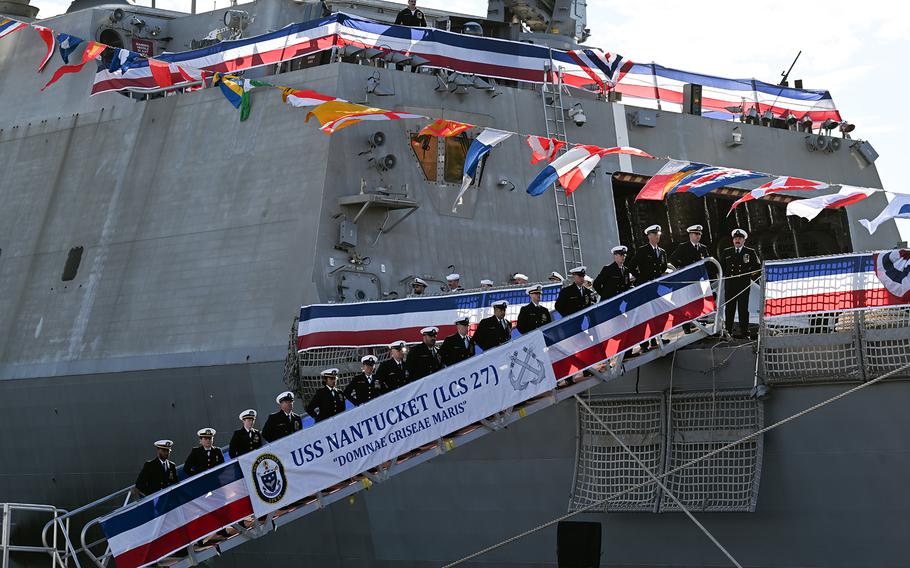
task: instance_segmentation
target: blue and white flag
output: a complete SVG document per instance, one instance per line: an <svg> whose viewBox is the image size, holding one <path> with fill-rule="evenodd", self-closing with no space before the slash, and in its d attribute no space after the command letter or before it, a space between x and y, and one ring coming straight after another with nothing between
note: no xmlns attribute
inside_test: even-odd
<svg viewBox="0 0 910 568"><path fill-rule="evenodd" d="M910 218L910 194L897 194L879 215L874 220L860 219L859 223L867 229L872 235L881 224L889 220L899 218Z"/></svg>
<svg viewBox="0 0 910 568"><path fill-rule="evenodd" d="M120 48L116 48L110 64L108 67L109 72L123 74L134 65L141 56L140 54L132 51Z"/></svg>
<svg viewBox="0 0 910 568"><path fill-rule="evenodd" d="M69 57L80 43L82 43L83 39L60 32L57 36L57 40L61 56L65 64L69 64Z"/></svg>
<svg viewBox="0 0 910 568"><path fill-rule="evenodd" d="M480 133L473 141L467 152L464 165L462 185L454 203L452 209L452 213L456 212L457 207L460 203L462 196L473 181L480 161L495 146L510 137L514 133L491 128L487 128Z"/></svg>

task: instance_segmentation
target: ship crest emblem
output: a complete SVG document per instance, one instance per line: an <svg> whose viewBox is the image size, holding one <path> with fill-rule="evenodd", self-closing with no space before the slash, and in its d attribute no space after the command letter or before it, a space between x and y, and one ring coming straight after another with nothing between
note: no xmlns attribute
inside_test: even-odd
<svg viewBox="0 0 910 568"><path fill-rule="evenodd" d="M902 298L910 293L910 250L904 249L897 249L878 253L875 258L876 275L889 293Z"/></svg>
<svg viewBox="0 0 910 568"><path fill-rule="evenodd" d="M530 385L540 383L546 375L543 363L531 347L526 346L513 352L510 358L509 373L509 380L514 390L519 391L525 390Z"/></svg>
<svg viewBox="0 0 910 568"><path fill-rule="evenodd" d="M278 457L273 454L266 453L259 456L252 464L252 475L257 494L265 502L271 504L276 503L282 499L287 489L287 480L285 475L284 468Z"/></svg>

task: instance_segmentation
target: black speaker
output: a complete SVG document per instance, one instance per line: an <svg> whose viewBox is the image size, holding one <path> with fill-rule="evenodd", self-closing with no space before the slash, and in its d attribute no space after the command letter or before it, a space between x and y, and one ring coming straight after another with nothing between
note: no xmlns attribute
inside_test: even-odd
<svg viewBox="0 0 910 568"><path fill-rule="evenodd" d="M557 550L558 568L600 568L601 544L601 522L576 522L560 521L557 526Z"/></svg>
<svg viewBox="0 0 910 568"><path fill-rule="evenodd" d="M683 94L683 112L689 114L700 116L702 111L702 86L698 84L685 84Z"/></svg>

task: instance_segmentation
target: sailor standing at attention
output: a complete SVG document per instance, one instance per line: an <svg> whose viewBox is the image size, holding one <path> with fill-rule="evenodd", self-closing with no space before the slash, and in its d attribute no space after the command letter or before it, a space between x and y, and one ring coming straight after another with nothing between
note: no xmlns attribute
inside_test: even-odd
<svg viewBox="0 0 910 568"><path fill-rule="evenodd" d="M658 245L662 234L660 225L651 225L644 231L648 239L648 243L637 248L634 255L629 261L629 267L635 277L636 285L642 285L659 277L667 271L669 265L666 251ZM640 346L642 352L658 346L656 337L649 342L643 342Z"/></svg>
<svg viewBox="0 0 910 568"><path fill-rule="evenodd" d="M727 333L732 334L734 321L737 311L739 316L740 332L736 337L745 338L750 336L748 331L749 319L748 305L752 280L760 278L761 263L755 250L744 245L748 235L743 229L734 229L731 234L734 246L723 250L721 261L723 273L726 278L725 307L725 325Z"/></svg>
<svg viewBox="0 0 910 568"><path fill-rule="evenodd" d="M176 465L168 459L174 442L166 440L159 440L154 443L157 453L157 457L145 463L136 480L135 487L144 497L178 482Z"/></svg>
<svg viewBox="0 0 910 568"><path fill-rule="evenodd" d="M628 267L625 266L625 260L628 250L626 246L621 245L612 248L614 262L609 265L603 267L593 284L594 288L603 300L611 298L633 287L633 283L635 279Z"/></svg>
<svg viewBox="0 0 910 568"><path fill-rule="evenodd" d="M346 406L344 396L340 390L336 388L336 382L339 371L336 367L321 371L324 386L317 390L306 407L306 411L316 422L320 422L344 411Z"/></svg>
<svg viewBox="0 0 910 568"><path fill-rule="evenodd" d="M552 322L552 317L549 310L540 304L542 293L542 285L537 285L527 289L526 292L530 298L530 302L522 307L519 313L517 321L517 328L520 333L524 334Z"/></svg>
<svg viewBox="0 0 910 568"><path fill-rule="evenodd" d="M377 378L380 383L380 389L384 392L389 392L409 382L406 367L404 361L404 354L406 346L406 342L402 340L398 340L388 345L389 351L389 358L381 363L376 373Z"/></svg>
<svg viewBox="0 0 910 568"><path fill-rule="evenodd" d="M463 292L464 288L460 284L460 280L461 276L457 273L453 273L446 276L447 286L445 292L448 293L454 293Z"/></svg>
<svg viewBox="0 0 910 568"><path fill-rule="evenodd" d="M197 433L200 442L200 446L194 447L186 459L184 466L184 470L188 476L194 475L224 463L224 456L221 449L213 446L214 437L216 433L215 429L209 427L200 429Z"/></svg>
<svg viewBox="0 0 910 568"><path fill-rule="evenodd" d="M687 227L690 242L680 243L676 249L670 256L670 260L677 269L681 268L710 257L707 247L700 242L702 236L703 226L697 224ZM691 333L697 330L691 323L684 323L683 328L686 333ZM707 265L705 270L710 270L714 265Z"/></svg>
<svg viewBox="0 0 910 568"><path fill-rule="evenodd" d="M586 270L586 266L580 266L572 269L569 272L573 280L571 284L562 288L555 303L555 308L564 318L576 312L583 310L594 303L594 293L584 285L585 281Z"/></svg>
<svg viewBox="0 0 910 568"><path fill-rule="evenodd" d="M471 357L475 354L475 341L468 335L469 323L469 318L462 318L455 322L457 332L449 336L444 340L440 348L439 353L442 363L446 366L450 366Z"/></svg>
<svg viewBox="0 0 910 568"><path fill-rule="evenodd" d="M362 372L354 377L350 381L343 391L343 395L356 406L363 404L377 397L385 392L374 373L374 370L378 359L372 355L367 355L361 358Z"/></svg>
<svg viewBox="0 0 910 568"><path fill-rule="evenodd" d="M416 27L427 27L427 23L424 15L421 10L417 9L416 4L416 0L408 0L407 7L399 12L396 18L395 24Z"/></svg>
<svg viewBox="0 0 910 568"><path fill-rule="evenodd" d="M279 405L279 410L269 415L262 432L263 436L269 443L302 429L302 421L301 416L293 412L294 398L294 394L288 390L276 396L276 401Z"/></svg>
<svg viewBox="0 0 910 568"><path fill-rule="evenodd" d="M241 428L234 431L229 446L229 457L235 458L241 455L262 447L262 434L256 429L253 426L257 417L257 412L253 409L248 409L239 414L239 418L243 424Z"/></svg>
<svg viewBox="0 0 910 568"><path fill-rule="evenodd" d="M435 344L439 329L435 327L425 327L420 330L423 341L409 350L405 366L407 372L408 382L413 382L438 371L443 367L438 352L438 348Z"/></svg>
<svg viewBox="0 0 910 568"><path fill-rule="evenodd" d="M493 348L507 342L511 339L511 322L505 317L506 309L508 304L506 300L499 300L492 303L493 315L483 319L479 322L474 334L474 342L485 351Z"/></svg>

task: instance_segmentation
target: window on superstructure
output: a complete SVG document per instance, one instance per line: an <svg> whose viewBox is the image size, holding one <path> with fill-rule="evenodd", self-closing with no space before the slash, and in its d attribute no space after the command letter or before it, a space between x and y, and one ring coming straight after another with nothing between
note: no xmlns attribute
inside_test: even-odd
<svg viewBox="0 0 910 568"><path fill-rule="evenodd" d="M81 246L71 248L68 254L61 279L64 281L71 281L75 278L82 259L83 251L83 247Z"/></svg>
<svg viewBox="0 0 910 568"><path fill-rule="evenodd" d="M411 135L411 148L415 155L427 180L433 182L437 181L438 139L433 137L425 136L418 137L416 133Z"/></svg>
<svg viewBox="0 0 910 568"><path fill-rule="evenodd" d="M444 181L447 183L461 183L463 176L463 172L467 151L472 141L466 135L462 134L457 136L445 138Z"/></svg>

